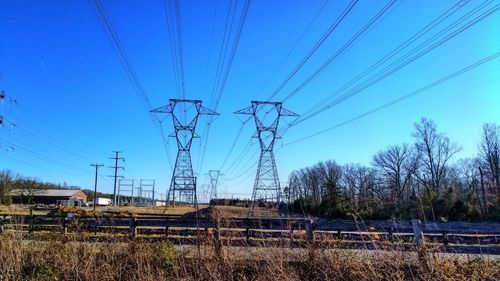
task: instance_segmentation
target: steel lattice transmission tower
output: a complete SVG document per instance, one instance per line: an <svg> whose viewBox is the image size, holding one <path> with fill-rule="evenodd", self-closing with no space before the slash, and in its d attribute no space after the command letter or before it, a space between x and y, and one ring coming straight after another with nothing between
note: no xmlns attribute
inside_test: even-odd
<svg viewBox="0 0 500 281"><path fill-rule="evenodd" d="M256 133L253 137L258 138L261 151L255 181L252 196L252 206L251 213L254 214L255 204L258 202L271 202L279 204L281 200L281 193L279 179L273 150L276 139L280 137L277 134L280 118L285 116L294 117L298 117L299 115L283 107L281 102L255 101L251 101L251 106L234 112L236 114L243 114L252 115L255 121L256 129Z"/></svg>
<svg viewBox="0 0 500 281"><path fill-rule="evenodd" d="M222 176L220 170L209 170L208 174L210 183L209 200L209 201L213 199L218 199L218 194L217 189L220 177Z"/></svg>
<svg viewBox="0 0 500 281"><path fill-rule="evenodd" d="M177 194L179 202L183 200L197 206L196 189L196 177L193 171L190 151L193 139L197 137L196 132L196 128L200 115L204 115L215 116L219 114L207 108L202 106L202 100L170 99L168 105L152 110L155 113L169 113L172 117L174 128L174 133L169 137L175 137L177 142L178 150L170 186L167 197L167 202L172 195L172 201L175 206L176 196Z"/></svg>

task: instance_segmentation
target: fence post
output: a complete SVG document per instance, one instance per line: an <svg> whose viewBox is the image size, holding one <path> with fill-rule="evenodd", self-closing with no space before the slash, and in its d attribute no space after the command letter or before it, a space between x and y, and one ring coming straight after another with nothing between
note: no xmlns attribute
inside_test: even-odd
<svg viewBox="0 0 500 281"><path fill-rule="evenodd" d="M394 229L391 227L388 231L390 241L393 242L394 242Z"/></svg>
<svg viewBox="0 0 500 281"><path fill-rule="evenodd" d="M129 234L130 238L135 239L137 235L137 222L136 218L132 218L130 219Z"/></svg>
<svg viewBox="0 0 500 281"><path fill-rule="evenodd" d="M424 244L424 238L423 233L421 229L421 221L417 219L412 219L411 222L414 234L415 244L418 246L420 246Z"/></svg>
<svg viewBox="0 0 500 281"><path fill-rule="evenodd" d="M218 260L219 258L219 261L223 261L222 248L221 236L220 227L220 220L219 218L215 218L213 219L214 223L214 235L215 241L214 245L215 255Z"/></svg>
<svg viewBox="0 0 500 281"><path fill-rule="evenodd" d="M443 242L444 246L447 246L449 242L448 235L449 234L445 231L443 231L442 234L443 238Z"/></svg>
<svg viewBox="0 0 500 281"><path fill-rule="evenodd" d="M315 239L314 234L314 230L315 226L314 225L314 220L312 219L308 219L310 220L306 221L306 238L308 242L313 242Z"/></svg>
<svg viewBox="0 0 500 281"><path fill-rule="evenodd" d="M65 236L67 234L68 230L67 224L68 220L69 219L65 217L63 218L62 219L62 232Z"/></svg>
<svg viewBox="0 0 500 281"><path fill-rule="evenodd" d="M95 221L94 228L94 235L97 235L99 224L100 223L98 217L97 219L97 215L95 215L94 220Z"/></svg>
<svg viewBox="0 0 500 281"><path fill-rule="evenodd" d="M33 211L30 207L30 213L28 221L28 232L31 233L33 232L33 228L34 220Z"/></svg>
<svg viewBox="0 0 500 281"><path fill-rule="evenodd" d="M166 220L165 233L165 237L168 238L169 234L169 219L167 215Z"/></svg>

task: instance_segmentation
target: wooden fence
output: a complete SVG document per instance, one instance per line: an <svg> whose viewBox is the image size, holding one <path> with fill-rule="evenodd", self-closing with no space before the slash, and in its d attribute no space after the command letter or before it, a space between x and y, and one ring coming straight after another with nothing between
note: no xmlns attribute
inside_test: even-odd
<svg viewBox="0 0 500 281"><path fill-rule="evenodd" d="M426 243L441 245L441 250L458 252L500 254L500 224L495 222L483 223L451 222L441 223L413 221L379 221L330 220L311 218L250 218L252 217L223 219L187 217L176 215L143 215L132 217L119 216L97 217L49 216L14 216L2 215L0 219L0 233L14 230L30 233L40 232L81 233L98 234L102 240L106 233L109 240L118 235L136 239L167 239L179 244L192 244L201 239L209 239L218 238L228 245L285 245L300 247L312 242L321 243L326 246L333 243L337 246L359 248L379 248L384 245L409 247Z"/></svg>

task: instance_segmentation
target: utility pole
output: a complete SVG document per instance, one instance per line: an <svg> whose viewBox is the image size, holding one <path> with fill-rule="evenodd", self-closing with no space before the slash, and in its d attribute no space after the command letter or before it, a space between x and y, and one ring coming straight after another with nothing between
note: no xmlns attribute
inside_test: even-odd
<svg viewBox="0 0 500 281"><path fill-rule="evenodd" d="M4 125L3 124L3 120L4 118L2 114L3 114L3 108L4 100L6 97L5 91L1 89L0 90L0 107L1 105L0 110L0 126Z"/></svg>
<svg viewBox="0 0 500 281"><path fill-rule="evenodd" d="M95 179L94 194L93 207L94 211L96 210L97 200L97 193L98 175L98 171L99 167L105 166L103 164L99 164L95 163L97 164L91 164L89 165L95 167Z"/></svg>
<svg viewBox="0 0 500 281"><path fill-rule="evenodd" d="M122 176L118 176L118 169L122 169L125 167L119 166L118 165L118 161L120 160L124 161L124 158L120 157L120 153L123 153L120 151L113 151L114 154L115 152L115 156L114 157L110 157L110 159L115 160L115 162L114 166L109 167L112 169L114 169L114 174L115 175L109 176L114 178L113 200L113 205L116 206L117 204L117 179Z"/></svg>
<svg viewBox="0 0 500 281"><path fill-rule="evenodd" d="M480 181L482 193L482 212L483 217L485 216L486 212L486 207L485 209L486 203L485 190L484 185L483 172L481 166L478 166L478 167L480 174Z"/></svg>
<svg viewBox="0 0 500 281"><path fill-rule="evenodd" d="M215 116L219 114L203 106L201 100L170 99L169 104L151 111L155 113L166 113L171 115L174 127L174 133L170 136L176 138L178 150L168 196L172 195L172 201L175 206L176 194L179 196L179 200L184 199L197 207L196 183L197 179L193 171L190 151L193 139L199 137L196 133L196 128L200 115Z"/></svg>
<svg viewBox="0 0 500 281"><path fill-rule="evenodd" d="M251 106L234 112L234 114L241 114L252 115L254 119L256 127L256 133L253 137L258 138L261 151L253 190L252 199L251 215L253 215L257 202L271 202L277 205L281 202L281 192L279 179L273 150L276 139L281 137L277 135L279 123L281 117L298 117L299 115L283 107L281 102L259 101L251 101Z"/></svg>

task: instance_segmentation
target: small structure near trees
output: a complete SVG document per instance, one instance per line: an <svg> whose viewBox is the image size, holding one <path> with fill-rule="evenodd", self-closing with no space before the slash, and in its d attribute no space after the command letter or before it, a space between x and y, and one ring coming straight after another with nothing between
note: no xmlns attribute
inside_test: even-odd
<svg viewBox="0 0 500 281"><path fill-rule="evenodd" d="M15 189L10 192L10 194L12 197L13 203L22 204L42 204L49 205L53 204L56 205L62 202L74 202L74 205L80 205L79 202L83 203L87 201L87 195L83 191L79 190L38 189Z"/></svg>

